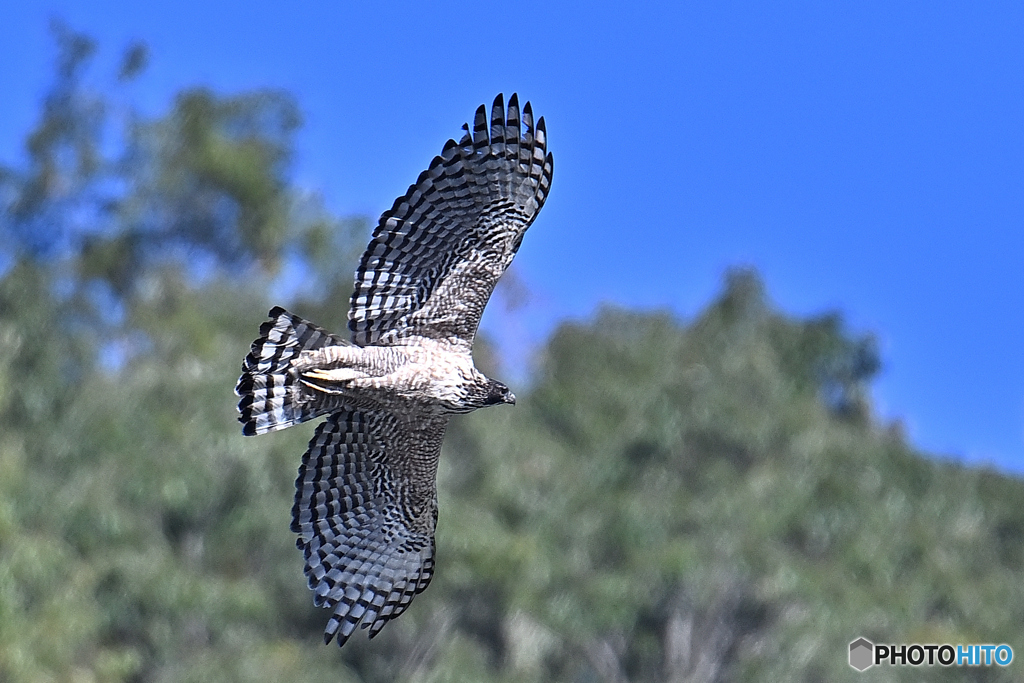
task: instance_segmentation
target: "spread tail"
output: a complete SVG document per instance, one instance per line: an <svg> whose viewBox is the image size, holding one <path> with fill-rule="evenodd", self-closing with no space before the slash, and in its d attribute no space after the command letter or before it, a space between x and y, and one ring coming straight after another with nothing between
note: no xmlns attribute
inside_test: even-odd
<svg viewBox="0 0 1024 683"><path fill-rule="evenodd" d="M246 357L235 391L241 398L238 404L239 417L244 435L257 435L280 429L312 419L337 407L332 402L305 390L297 374L291 370L291 364L302 352L330 345L350 345L351 343L279 307L275 307L269 313L271 319L260 327L260 337L253 342L250 353Z"/></svg>

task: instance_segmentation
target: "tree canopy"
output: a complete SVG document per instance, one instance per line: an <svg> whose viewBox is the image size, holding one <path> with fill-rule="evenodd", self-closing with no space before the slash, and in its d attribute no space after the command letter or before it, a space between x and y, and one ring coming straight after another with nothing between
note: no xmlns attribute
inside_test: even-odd
<svg viewBox="0 0 1024 683"><path fill-rule="evenodd" d="M342 331L355 260L367 237L367 220L333 216L288 176L300 109L286 92L264 91L227 95L200 88L182 91L163 115L147 118L131 102L131 80L145 76L146 48L130 45L109 87L88 86L93 43L58 24L56 74L26 144L26 162L0 172L0 681L607 681L860 680L847 663L847 644L861 635L876 642L1007 643L1024 653L1024 484L997 472L954 464L921 452L875 414L869 387L881 364L873 337L848 330L839 312L801 319L777 310L755 271L727 272L721 293L692 321L661 312L601 308L590 320L563 322L541 349L539 369L514 409L482 411L452 420L439 471L438 570L428 591L373 641L355 638L342 650L320 644L326 613L313 607L288 525L295 473L312 425L245 440L237 427L233 389L242 358L271 303L287 303L300 314ZM929 680L1013 680L1013 667L929 669ZM910 667L873 669L874 680L918 680L923 672Z"/></svg>

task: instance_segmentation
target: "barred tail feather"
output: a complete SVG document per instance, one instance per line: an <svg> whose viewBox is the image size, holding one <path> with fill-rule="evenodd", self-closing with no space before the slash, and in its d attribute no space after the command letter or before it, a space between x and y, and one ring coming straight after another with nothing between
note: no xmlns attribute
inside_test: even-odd
<svg viewBox="0 0 1024 683"><path fill-rule="evenodd" d="M337 407L304 391L296 375L290 369L292 361L304 351L331 345L347 345L351 343L279 307L274 307L269 313L270 319L260 327L260 337L253 342L250 353L246 357L235 391L241 398L238 404L239 417L244 435L257 435L280 429L312 419Z"/></svg>

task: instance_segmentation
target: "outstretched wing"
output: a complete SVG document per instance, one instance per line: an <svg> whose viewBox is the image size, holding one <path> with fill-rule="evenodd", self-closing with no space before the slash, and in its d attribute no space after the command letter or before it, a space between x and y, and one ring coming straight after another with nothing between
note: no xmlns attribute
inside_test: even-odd
<svg viewBox="0 0 1024 683"><path fill-rule="evenodd" d="M304 551L306 572L316 605L334 609L325 631L325 643L335 637L342 646L358 625L368 629L371 638L391 619L401 614L430 581L434 570L434 530L437 518L435 480L438 457L448 418L444 416L417 416L414 423L380 410L348 409L332 414L317 429L302 460L297 479L292 528L299 536L297 546Z"/></svg>
<svg viewBox="0 0 1024 683"><path fill-rule="evenodd" d="M348 323L356 344L387 344L407 336L427 336L471 347L484 308L495 285L515 255L524 233L544 204L552 179L553 159L546 149L546 134L543 117L535 125L529 102L520 110L517 95L512 94L506 114L501 94L493 102L489 126L484 105L477 110L474 123L459 143L451 139L413 186L382 216L357 270Z"/></svg>

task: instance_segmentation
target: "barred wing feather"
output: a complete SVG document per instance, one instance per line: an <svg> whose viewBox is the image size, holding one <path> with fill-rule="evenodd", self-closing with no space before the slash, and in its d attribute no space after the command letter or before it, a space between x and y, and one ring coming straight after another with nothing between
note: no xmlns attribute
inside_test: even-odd
<svg viewBox="0 0 1024 683"><path fill-rule="evenodd" d="M305 556L305 571L317 605L335 610L325 630L325 643L336 637L342 646L358 626L369 629L370 638L407 608L414 596L426 588L434 571L434 530L437 518L435 483L437 460L448 417L423 417L414 428L390 413L370 410L342 410L331 415L316 431L303 458L296 483L292 528L299 536L296 543Z"/></svg>
<svg viewBox="0 0 1024 683"><path fill-rule="evenodd" d="M383 214L357 270L348 323L354 342L361 345L390 343L407 336L427 336L471 347L484 308L497 282L518 250L523 235L543 205L549 190L553 167L553 157L546 151L546 133L543 117L535 124L529 102L520 110L517 94L511 96L506 113L501 94L493 102L489 124L484 105L477 110L473 126L459 142L449 141L403 197L398 198L392 208Z"/></svg>

